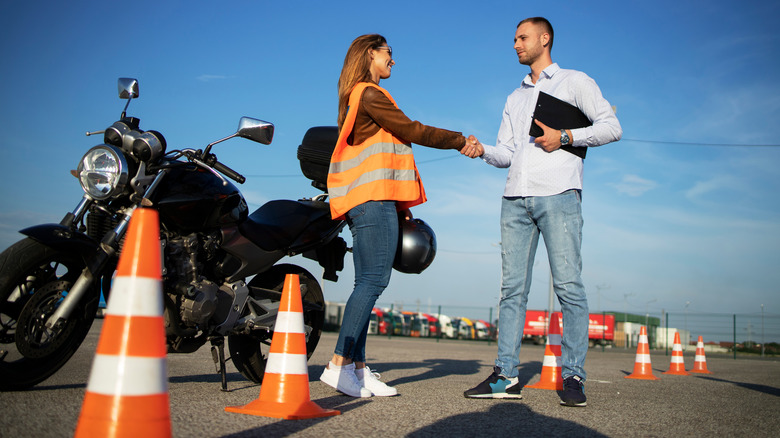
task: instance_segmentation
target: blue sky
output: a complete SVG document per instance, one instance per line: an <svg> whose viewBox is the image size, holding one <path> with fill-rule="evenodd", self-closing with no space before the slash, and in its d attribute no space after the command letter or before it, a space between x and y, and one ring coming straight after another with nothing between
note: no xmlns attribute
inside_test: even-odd
<svg viewBox="0 0 780 438"><path fill-rule="evenodd" d="M336 83L348 44L362 33L381 33L389 39L397 64L390 79L382 82L408 116L427 124L473 134L485 143L494 144L504 101L529 70L518 63L511 44L517 22L528 16L545 15L555 27L553 59L563 67L582 70L595 79L616 111L624 130L624 140L589 152L585 165L583 273L593 311L626 309L638 313L689 312L758 313L780 313L780 180L778 147L780 35L775 23L780 3L755 1L545 2L539 7L515 0L477 3L461 1L326 2L230 1L139 1L117 5L103 1L44 2L0 2L0 151L0 248L19 240L18 230L35 223L56 222L80 200L81 188L69 172L99 137L84 137L84 131L104 129L117 119L124 103L116 95L117 77L138 77L141 93L128 112L141 119L142 128L163 131L171 148L200 147L234 132L241 115L272 121L278 130L270 147L239 139L215 147L218 158L249 178L241 188L252 210L270 199L310 197L318 193L301 174L295 151L308 127L336 124ZM498 207L507 171L450 152L415 146L415 153L430 202L412 211L436 229L440 249L433 266L421 275L395 274L380 302L408 308L447 305L492 307L497 302L500 278ZM544 247L540 245L528 308L546 309L549 274ZM343 301L351 291L353 273L350 259L339 283L325 282L326 300Z"/></svg>

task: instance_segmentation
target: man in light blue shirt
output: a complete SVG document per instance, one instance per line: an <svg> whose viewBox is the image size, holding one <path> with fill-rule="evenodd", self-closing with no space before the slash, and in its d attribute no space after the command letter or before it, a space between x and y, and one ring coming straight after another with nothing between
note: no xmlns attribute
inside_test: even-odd
<svg viewBox="0 0 780 438"><path fill-rule="evenodd" d="M588 345L589 312L581 272L581 245L582 229L581 196L583 176L583 159L560 146L593 147L620 140L622 129L608 101L604 99L595 81L582 72L561 68L552 62L553 28L545 18L533 17L521 21L516 29L514 46L520 63L529 66L531 71L507 100L495 146L483 145L472 137L460 152L472 158L480 157L489 164L509 170L502 203L501 220L502 255L502 277L499 319L498 355L493 374L477 386L463 393L468 398L522 398L518 375L519 358L534 259L540 233L544 237L551 268L554 289L559 300L563 316L560 364L564 390L560 402L565 406L586 406L583 384L586 377L584 366ZM540 91L544 92L579 108L593 124L583 128L553 129L532 118ZM544 133L537 137L530 137L531 123L536 123Z"/></svg>

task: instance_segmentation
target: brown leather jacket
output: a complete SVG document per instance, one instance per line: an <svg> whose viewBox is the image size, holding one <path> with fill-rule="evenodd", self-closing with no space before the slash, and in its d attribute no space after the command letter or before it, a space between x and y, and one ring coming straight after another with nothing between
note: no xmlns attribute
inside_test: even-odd
<svg viewBox="0 0 780 438"><path fill-rule="evenodd" d="M460 150L465 144L465 138L461 133L438 128L425 125L417 121L412 121L399 109L380 91L373 87L367 87L363 93L352 133L348 139L349 144L360 144L379 130L380 126L399 138L412 143L439 149L455 149Z"/></svg>

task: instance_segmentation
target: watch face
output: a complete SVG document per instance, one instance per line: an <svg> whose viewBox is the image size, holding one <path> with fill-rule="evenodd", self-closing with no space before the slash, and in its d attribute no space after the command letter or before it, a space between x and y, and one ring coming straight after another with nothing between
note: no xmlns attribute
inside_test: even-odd
<svg viewBox="0 0 780 438"><path fill-rule="evenodd" d="M564 131L562 129L561 136L561 144L564 145L568 145L568 144L570 140L568 134Z"/></svg>

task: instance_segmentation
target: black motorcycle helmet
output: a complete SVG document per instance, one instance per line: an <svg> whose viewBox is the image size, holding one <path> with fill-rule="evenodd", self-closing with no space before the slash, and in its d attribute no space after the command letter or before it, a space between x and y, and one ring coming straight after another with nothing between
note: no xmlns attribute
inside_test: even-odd
<svg viewBox="0 0 780 438"><path fill-rule="evenodd" d="M418 274L425 270L433 261L435 257L437 247L435 234L432 228L422 220L417 218L407 219L402 216L399 219L399 241L394 261L393 268L402 273L411 273Z"/></svg>

